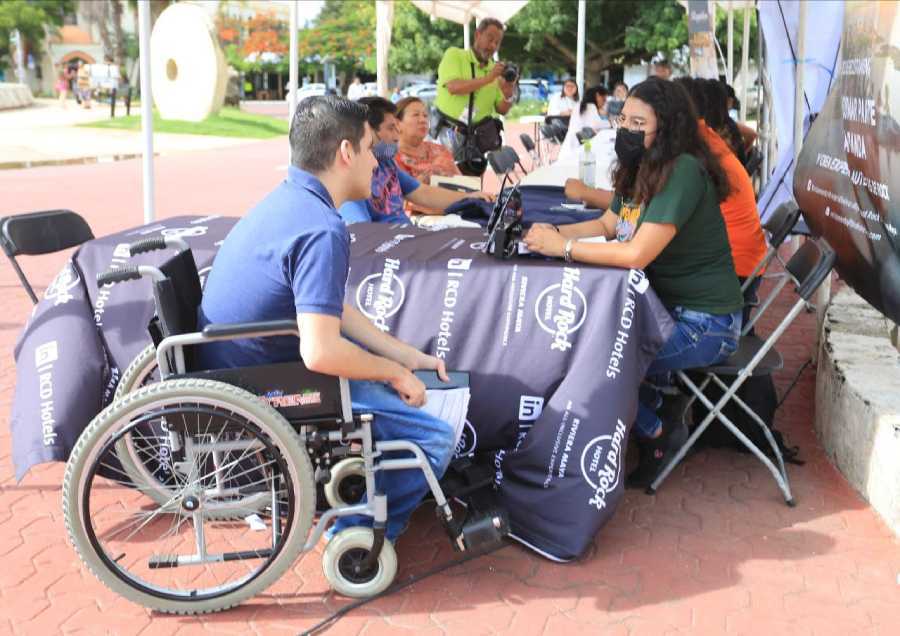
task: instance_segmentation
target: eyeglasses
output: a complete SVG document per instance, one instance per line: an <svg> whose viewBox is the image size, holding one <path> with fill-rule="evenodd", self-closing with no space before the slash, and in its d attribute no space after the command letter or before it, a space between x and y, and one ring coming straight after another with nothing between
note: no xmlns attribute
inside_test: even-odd
<svg viewBox="0 0 900 636"><path fill-rule="evenodd" d="M645 130L646 123L642 118L632 117L626 117L624 113L610 120L611 125L613 129L626 128L632 131L642 131L649 135L655 133L657 130Z"/></svg>

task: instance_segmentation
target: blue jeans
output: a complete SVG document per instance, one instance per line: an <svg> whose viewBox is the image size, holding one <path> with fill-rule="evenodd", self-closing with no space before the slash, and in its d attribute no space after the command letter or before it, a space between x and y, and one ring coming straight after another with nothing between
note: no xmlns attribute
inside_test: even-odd
<svg viewBox="0 0 900 636"><path fill-rule="evenodd" d="M449 424L403 402L395 391L382 383L350 380L352 411L374 414L372 429L374 440L406 440L416 443L426 455L433 470L438 478L442 476L455 451L454 434ZM423 473L418 469L376 472L376 488L388 498L388 518L385 537L393 541L402 533L412 513L429 489ZM361 515L352 515L338 519L329 531L329 536L345 528L353 526L372 526L373 518ZM381 457L411 456L408 452L386 453Z"/></svg>
<svg viewBox="0 0 900 636"><path fill-rule="evenodd" d="M742 311L737 311L731 314L717 315L691 310L679 306L669 311L675 322L675 326L669 338L660 350L648 369L645 380L640 389L638 412L635 425L638 435L642 437L654 437L662 424L656 412L663 402L659 388L668 385L671 371L705 367L724 361L736 350L739 340L742 321Z"/></svg>

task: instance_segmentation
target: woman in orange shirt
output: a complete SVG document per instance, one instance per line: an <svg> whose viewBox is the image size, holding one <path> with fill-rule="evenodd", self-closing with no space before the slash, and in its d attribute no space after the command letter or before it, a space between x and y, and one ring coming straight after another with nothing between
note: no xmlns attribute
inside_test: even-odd
<svg viewBox="0 0 900 636"><path fill-rule="evenodd" d="M742 283L752 272L765 255L767 247L760 221L755 195L751 179L741 163L730 147L705 121L706 115L718 105L706 102L704 89L695 78L681 77L674 80L684 86L694 102L699 116L699 131L713 154L719 161L729 181L730 193L719 205L724 219L735 267L735 271Z"/></svg>

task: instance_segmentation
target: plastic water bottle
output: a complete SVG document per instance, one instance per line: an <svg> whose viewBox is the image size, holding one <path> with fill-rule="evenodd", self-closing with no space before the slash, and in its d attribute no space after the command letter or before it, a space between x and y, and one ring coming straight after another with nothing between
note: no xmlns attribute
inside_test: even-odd
<svg viewBox="0 0 900 636"><path fill-rule="evenodd" d="M595 174L596 162L591 147L591 140L586 140L582 145L582 147L579 158L579 179L585 184L590 187L595 187Z"/></svg>

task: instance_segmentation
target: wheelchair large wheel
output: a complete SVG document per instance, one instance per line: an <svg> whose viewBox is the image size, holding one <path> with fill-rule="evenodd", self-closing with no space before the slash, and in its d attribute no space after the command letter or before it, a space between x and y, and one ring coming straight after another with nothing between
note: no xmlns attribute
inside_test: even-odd
<svg viewBox="0 0 900 636"><path fill-rule="evenodd" d="M163 382L139 389L101 411L79 438L67 465L63 487L63 509L70 540L87 566L112 590L146 607L169 613L206 613L231 607L269 587L290 567L304 546L313 519L315 500L313 472L306 448L284 417L256 396L228 384L208 380L186 379ZM169 433L173 482L170 499L160 504L144 484L134 482L117 461L116 444L137 427L164 425Z"/></svg>
<svg viewBox="0 0 900 636"><path fill-rule="evenodd" d="M332 588L338 593L351 598L367 598L385 591L392 583L397 573L398 563L395 550L390 541L385 540L375 566L368 570L361 571L358 567L369 553L374 539L373 532L370 528L358 527L349 527L337 533L328 543L323 554L323 568L325 576Z"/></svg>
<svg viewBox="0 0 900 636"><path fill-rule="evenodd" d="M120 399L132 391L152 383L159 382L159 373L156 358L156 347L151 343L139 353L124 371L117 385L115 393L114 400Z"/></svg>

